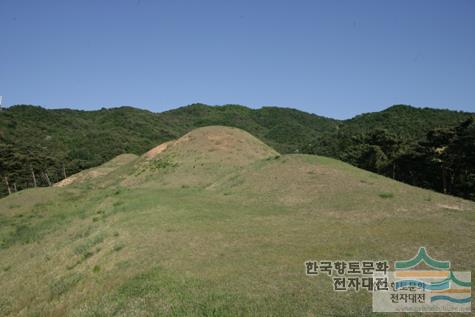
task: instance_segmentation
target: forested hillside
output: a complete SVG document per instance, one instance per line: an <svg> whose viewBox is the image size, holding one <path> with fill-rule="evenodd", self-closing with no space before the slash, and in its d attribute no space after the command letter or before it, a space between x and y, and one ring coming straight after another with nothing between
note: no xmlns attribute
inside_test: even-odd
<svg viewBox="0 0 475 317"><path fill-rule="evenodd" d="M340 159L358 167L371 171L414 185L474 200L475 196L475 131L474 114L463 112L425 108L416 108L405 105L397 105L380 112L363 114L342 122L337 132L323 135L316 139L314 143L304 147L303 152L324 155Z"/></svg>
<svg viewBox="0 0 475 317"><path fill-rule="evenodd" d="M98 165L122 153L141 154L158 144L176 138L197 127L212 125L234 126L246 130L282 153L304 152L329 156L341 159L357 166L413 184L473 199L473 185L467 186L475 173L472 167L466 165L461 172L454 170L453 164L473 152L473 123L465 123L466 128L454 128L474 115L470 113L425 108L421 109L402 105L394 106L380 112L359 115L351 119L341 121L323 117L288 108L267 107L259 109L252 109L237 105L213 106L194 104L161 113L156 113L129 107L84 111L66 109L52 110L26 105L14 106L0 111L0 172L2 179L0 190L1 197L11 191L34 186L46 186L81 170ZM447 134L444 143L431 143L432 150L427 149L427 134L434 135L434 129L446 129L441 131ZM412 169L411 160L424 167L429 162L437 162L429 169ZM444 156L432 157L429 152ZM432 171L439 176L426 174ZM463 143L463 148L454 145Z"/></svg>

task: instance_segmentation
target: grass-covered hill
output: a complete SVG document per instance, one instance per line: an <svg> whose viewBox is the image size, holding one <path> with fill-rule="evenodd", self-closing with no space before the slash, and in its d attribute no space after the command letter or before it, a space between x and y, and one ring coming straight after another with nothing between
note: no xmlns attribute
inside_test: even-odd
<svg viewBox="0 0 475 317"><path fill-rule="evenodd" d="M180 137L194 128L211 125L221 125L237 127L247 131L282 153L308 153L321 154L344 160L358 166L380 173L385 173L385 167L391 165L389 154L385 154L375 168L361 163L367 153L358 148L355 152L354 145L366 142L364 135L381 128L402 138L405 145L411 144L427 134L431 129L453 127L473 114L446 110L420 109L407 106L395 106L381 112L364 114L348 120L339 121L292 109L271 107L252 109L237 105L217 106L195 104L161 113L156 113L129 107L84 111L65 109L46 109L34 106L15 106L0 110L0 197L7 194L7 181L11 191L18 190L34 186L33 172L38 186L45 186L59 181L68 175L103 163L122 153L142 154L154 145ZM414 171L403 171L402 176L396 178L418 185L440 190L437 178L424 183L407 181L403 176Z"/></svg>
<svg viewBox="0 0 475 317"><path fill-rule="evenodd" d="M122 153L141 154L155 145L179 137L194 128L214 124L240 127L250 132L283 152L293 152L323 131L336 129L337 121L291 109L269 108L254 110L240 106L214 107L198 104L158 114L129 107L125 107L92 111L81 111L65 109L51 110L33 106L14 106L0 111L0 173L2 177L8 176L11 186L14 181L18 189L33 186L31 168L35 171L38 184L46 185L47 181L43 173L47 173L53 183L63 178L63 164L67 174L75 173L83 169L96 166ZM0 190L4 194L6 189L3 179Z"/></svg>
<svg viewBox="0 0 475 317"><path fill-rule="evenodd" d="M475 270L475 203L407 185L330 158L300 154L281 155L248 133L235 128L213 126L194 130L180 138L154 148L142 156L122 155L101 166L84 171L53 187L28 189L0 199L0 290L0 310L1 316L247 316L371 316L371 295L367 292L334 293L329 277L306 277L303 262L310 259L358 260L383 259L391 261L411 258L422 245L437 259L450 259L454 270Z"/></svg>

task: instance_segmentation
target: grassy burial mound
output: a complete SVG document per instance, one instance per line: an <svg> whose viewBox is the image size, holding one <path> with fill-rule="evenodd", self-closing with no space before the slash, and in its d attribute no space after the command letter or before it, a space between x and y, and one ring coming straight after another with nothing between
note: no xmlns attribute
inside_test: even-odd
<svg viewBox="0 0 475 317"><path fill-rule="evenodd" d="M136 159L138 155L130 154L121 154L116 157L108 162L101 165L101 166L88 169L75 174L62 180L53 185L57 187L62 187L77 183L82 183L89 180L105 176L111 173L121 166L126 164Z"/></svg>
<svg viewBox="0 0 475 317"><path fill-rule="evenodd" d="M0 289L9 291L0 292L0 315L99 316L208 315L223 316L272 315L371 316L371 295L365 291L334 293L330 277L307 277L304 272L306 260L397 260L412 258L420 246L425 246L434 258L451 260L454 270L475 270L475 203L403 184L326 157L293 154L281 155L246 132L235 128L213 126L196 129L179 139L153 149L141 157L123 156L87 172L85 177L71 176L76 180L56 187L30 189L16 193L0 200Z"/></svg>

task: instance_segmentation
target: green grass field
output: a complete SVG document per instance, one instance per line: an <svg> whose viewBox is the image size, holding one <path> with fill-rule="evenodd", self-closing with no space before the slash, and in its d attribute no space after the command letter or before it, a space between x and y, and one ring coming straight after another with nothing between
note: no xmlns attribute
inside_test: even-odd
<svg viewBox="0 0 475 317"><path fill-rule="evenodd" d="M198 128L151 157L122 156L108 165L89 171L88 176L76 177L64 186L24 190L0 200L0 316L250 316L372 316L371 294L364 291L340 293L333 292L330 277L306 277L304 262L308 260L399 260L413 257L420 246L425 246L434 258L451 260L454 270L475 270L475 203L406 185L329 158L306 155L281 155L240 129L220 127Z"/></svg>

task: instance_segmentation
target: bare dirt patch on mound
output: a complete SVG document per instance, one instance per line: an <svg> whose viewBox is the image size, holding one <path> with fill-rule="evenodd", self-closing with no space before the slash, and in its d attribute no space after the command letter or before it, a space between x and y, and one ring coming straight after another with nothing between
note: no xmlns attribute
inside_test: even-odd
<svg viewBox="0 0 475 317"><path fill-rule="evenodd" d="M174 141L169 141L161 144L153 148L144 154L144 156L148 158L152 158L156 156L157 154L161 153L166 150L169 146L171 146L177 142L173 140Z"/></svg>

